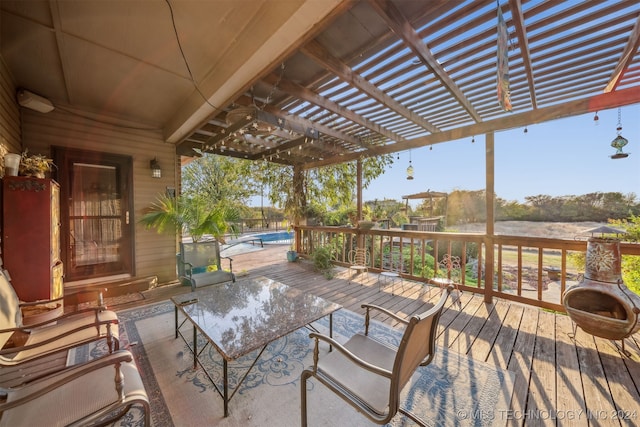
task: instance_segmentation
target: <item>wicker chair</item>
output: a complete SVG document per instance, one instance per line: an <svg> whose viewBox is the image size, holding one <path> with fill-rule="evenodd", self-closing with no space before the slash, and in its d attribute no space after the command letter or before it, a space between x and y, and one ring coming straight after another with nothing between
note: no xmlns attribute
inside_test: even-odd
<svg viewBox="0 0 640 427"><path fill-rule="evenodd" d="M307 427L307 379L314 377L374 423L384 425L400 412L419 424L424 425L417 417L400 407L400 393L419 366L425 366L433 360L436 347L436 338L439 318L452 287L448 287L434 307L424 313L405 319L383 308L366 304L361 306L366 309L364 334L356 334L343 345L328 336L313 333L309 336L315 340L314 357L314 364L312 368L304 370L301 377L301 426ZM368 334L370 310L380 311L405 325L405 329L399 347L395 348L371 338ZM336 350L319 357L319 341L324 341Z"/></svg>

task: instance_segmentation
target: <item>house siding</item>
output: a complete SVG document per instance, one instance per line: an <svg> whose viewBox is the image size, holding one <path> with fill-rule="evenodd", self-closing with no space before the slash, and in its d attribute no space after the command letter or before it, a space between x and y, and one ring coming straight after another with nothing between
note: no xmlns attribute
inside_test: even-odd
<svg viewBox="0 0 640 427"><path fill-rule="evenodd" d="M135 277L156 276L160 284L176 280L176 249L177 243L175 234L164 233L160 235L155 229L147 229L138 222L144 209L152 204L160 193L164 193L168 187L176 188L178 171L174 145L163 141L161 130L97 114L60 107L49 113L44 114L22 108L22 146L31 153L51 156L51 147L56 146L96 151L131 156L133 161L133 190L134 208L130 215L131 221L135 223L134 244ZM149 163L152 158L157 159L162 169L162 178L152 178Z"/></svg>
<svg viewBox="0 0 640 427"><path fill-rule="evenodd" d="M16 87L5 63L0 55L0 157L4 159L4 154L9 152L14 153L21 153L20 112L15 97L16 91ZM1 174L3 174L3 167L2 168ZM2 162L2 166L4 166L4 162Z"/></svg>

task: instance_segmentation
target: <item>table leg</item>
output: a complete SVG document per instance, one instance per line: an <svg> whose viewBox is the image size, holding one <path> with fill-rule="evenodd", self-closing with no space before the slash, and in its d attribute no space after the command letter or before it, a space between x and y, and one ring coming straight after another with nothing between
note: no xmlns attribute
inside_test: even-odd
<svg viewBox="0 0 640 427"><path fill-rule="evenodd" d="M197 369L197 357L198 353L197 348L197 330L194 324L193 329L193 352L194 362L193 360L194 365L194 369Z"/></svg>
<svg viewBox="0 0 640 427"><path fill-rule="evenodd" d="M178 336L178 309L177 305L174 305L175 326L175 337L177 340Z"/></svg>
<svg viewBox="0 0 640 427"><path fill-rule="evenodd" d="M333 313L331 313L329 314L330 332L330 338L333 338L333 333L332 335L333 327ZM332 345L330 345L329 350L330 353L332 350Z"/></svg>
<svg viewBox="0 0 640 427"><path fill-rule="evenodd" d="M228 364L226 359L223 359L223 378L224 386L223 384L224 390L223 389L224 411L224 417L228 417L228 400L229 402L228 393Z"/></svg>

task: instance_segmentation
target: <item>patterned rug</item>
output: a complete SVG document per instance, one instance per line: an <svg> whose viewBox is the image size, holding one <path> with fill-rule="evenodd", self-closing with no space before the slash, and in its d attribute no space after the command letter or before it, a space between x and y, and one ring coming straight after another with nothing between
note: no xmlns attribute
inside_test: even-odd
<svg viewBox="0 0 640 427"><path fill-rule="evenodd" d="M197 425L222 426L296 426L300 424L300 374L312 361L312 345L306 329L301 329L269 345L229 403L230 416L224 419L222 400L201 368L193 370L193 359L189 349L181 338L174 339L174 310L170 301L158 304L119 312L122 348L130 348L135 357L151 400L153 426L193 426ZM430 365L420 368L402 394L403 406L432 426L496 426L505 424L507 411L513 389L513 374L440 347L436 357ZM370 426L374 425L312 378L309 384L308 401L310 426ZM341 342L363 327L363 317L346 310L340 310L334 314L334 336ZM220 385L222 360L213 347L208 346L200 356L212 378ZM229 363L230 388L235 388L239 379L253 362L256 352ZM401 332L374 321L370 328L370 335L397 346ZM104 348L86 348L75 355L76 362L100 355ZM131 416L118 425L141 426L140 413L133 410ZM416 424L398 414L388 426L408 426ZM328 318L313 324L322 333L328 333ZM190 337L190 325L184 329Z"/></svg>

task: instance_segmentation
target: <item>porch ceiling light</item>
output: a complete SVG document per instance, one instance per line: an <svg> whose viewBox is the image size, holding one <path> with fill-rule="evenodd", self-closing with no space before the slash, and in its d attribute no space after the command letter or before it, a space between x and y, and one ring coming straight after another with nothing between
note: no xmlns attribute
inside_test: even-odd
<svg viewBox="0 0 640 427"><path fill-rule="evenodd" d="M150 161L151 176L154 178L161 178L162 176L162 172L159 163L156 158L155 158Z"/></svg>
<svg viewBox="0 0 640 427"><path fill-rule="evenodd" d="M21 106L43 113L47 113L53 110L54 108L53 104L47 99L43 97L24 89L19 89L17 93L17 100L20 106Z"/></svg>

